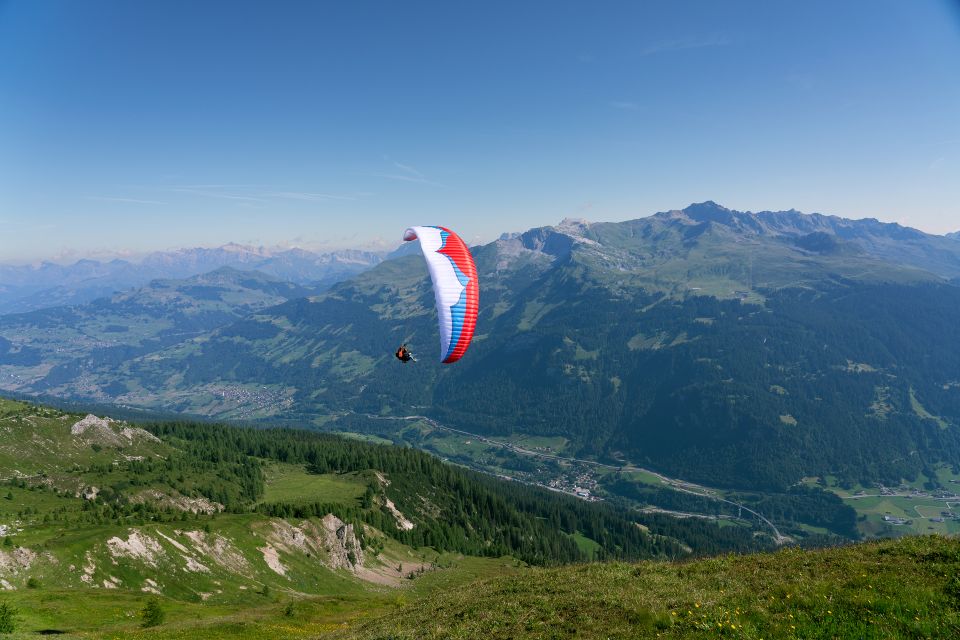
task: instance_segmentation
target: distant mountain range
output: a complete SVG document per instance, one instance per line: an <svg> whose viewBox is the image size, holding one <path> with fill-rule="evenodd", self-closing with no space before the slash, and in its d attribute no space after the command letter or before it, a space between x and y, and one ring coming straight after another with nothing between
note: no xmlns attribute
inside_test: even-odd
<svg viewBox="0 0 960 640"><path fill-rule="evenodd" d="M781 490L808 476L832 475L844 482L898 482L939 461L960 465L960 286L960 242L897 225L790 211L746 213L706 202L624 223L591 223L575 220L510 235L474 250L481 281L481 307L475 343L455 367L436 364L437 333L432 291L420 256L397 256L307 299L288 291L277 305L235 309L176 341L170 324L140 338L151 312L88 321L84 341L72 332L79 321L58 319L55 310L0 318L0 389L212 416L374 429L363 417L424 413L452 426L481 433L563 435L585 456L630 460L709 484ZM398 364L391 355L400 342L410 342L420 361L411 367ZM201 310L207 302L185 282L175 288ZM83 307L88 319L99 316L94 307Z"/></svg>
<svg viewBox="0 0 960 640"><path fill-rule="evenodd" d="M107 384L101 392L85 373L91 369L108 370L136 358L179 344L228 324L252 313L294 298L310 295L318 290L286 282L262 273L224 267L210 273L183 280L156 280L144 287L82 305L45 309L0 317L0 360L14 366L14 370L44 370L44 381L37 389L68 383L77 387L67 395L104 394L125 390L126 386L118 383ZM8 381L18 380L18 373L8 374Z"/></svg>
<svg viewBox="0 0 960 640"><path fill-rule="evenodd" d="M0 265L0 314L20 312L65 305L81 304L131 288L141 286L156 278L187 278L224 267L254 270L295 283L328 286L378 264L387 253L350 250L316 253L300 249L275 250L232 244L216 248L198 248L151 253L138 263L117 259L106 262L84 259L68 266L49 262L22 266Z"/></svg>

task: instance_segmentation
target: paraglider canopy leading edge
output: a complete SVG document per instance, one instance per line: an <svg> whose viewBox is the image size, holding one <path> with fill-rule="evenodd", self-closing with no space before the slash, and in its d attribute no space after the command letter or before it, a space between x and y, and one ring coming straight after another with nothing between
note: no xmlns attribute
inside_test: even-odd
<svg viewBox="0 0 960 640"><path fill-rule="evenodd" d="M466 245L458 235L446 228L434 226L417 226L406 229L403 238L406 242L419 239L434 288L440 335L440 359L442 363L450 364L460 359L468 348L475 330L479 301L479 289L475 263Z"/></svg>

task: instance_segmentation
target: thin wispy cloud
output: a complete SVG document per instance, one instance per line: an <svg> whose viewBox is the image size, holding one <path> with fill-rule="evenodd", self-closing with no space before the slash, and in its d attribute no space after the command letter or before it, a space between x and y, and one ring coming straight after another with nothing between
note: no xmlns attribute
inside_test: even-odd
<svg viewBox="0 0 960 640"><path fill-rule="evenodd" d="M271 188L266 185L240 185L199 184L195 185L179 185L165 188L165 191L180 193L204 197L215 198L237 201L242 204L263 203L276 199L314 202L327 201L354 201L361 197L368 196L368 193L352 193L342 194L289 189L275 187Z"/></svg>
<svg viewBox="0 0 960 640"><path fill-rule="evenodd" d="M396 161L388 156L384 156L384 159L391 163L394 168L399 170L399 172L381 172L369 174L374 177L382 178L396 181L423 184L433 186L445 186L429 179L425 175L414 166Z"/></svg>
<svg viewBox="0 0 960 640"><path fill-rule="evenodd" d="M171 191L212 198L232 200L246 202L263 202L262 198L245 195L241 195L234 192L220 191L217 185L209 185L211 186L185 187L174 187L170 189Z"/></svg>
<svg viewBox="0 0 960 640"><path fill-rule="evenodd" d="M415 183L436 186L445 186L441 184L425 178L411 175L403 174L374 173L369 175L376 177L397 181Z"/></svg>
<svg viewBox="0 0 960 640"><path fill-rule="evenodd" d="M272 192L267 195L279 198L288 199L308 201L338 200L343 201L353 201L357 199L355 196L330 194L326 193L318 193L287 191L282 191L280 192Z"/></svg>
<svg viewBox="0 0 960 640"><path fill-rule="evenodd" d="M423 174L415 168L409 165L394 161L393 163L395 167L408 174L418 177L423 178Z"/></svg>
<svg viewBox="0 0 960 640"><path fill-rule="evenodd" d="M726 46L732 42L730 38L724 35L715 34L710 36L692 36L656 42L641 50L639 55L648 56L668 52L678 51L711 47Z"/></svg>
<svg viewBox="0 0 960 640"><path fill-rule="evenodd" d="M160 201L125 197L105 196L87 196L87 199L100 201L124 203L138 204L161 205L168 204Z"/></svg>

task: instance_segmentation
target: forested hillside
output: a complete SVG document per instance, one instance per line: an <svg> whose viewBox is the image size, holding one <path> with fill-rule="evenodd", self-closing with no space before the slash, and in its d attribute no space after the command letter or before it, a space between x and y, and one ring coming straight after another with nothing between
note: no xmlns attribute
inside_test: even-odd
<svg viewBox="0 0 960 640"><path fill-rule="evenodd" d="M586 502L561 494L496 479L452 466L416 449L374 444L333 435L287 429L262 430L189 422L152 422L135 427L121 422L0 400L0 415L6 435L0 454L6 480L12 487L50 495L63 509L20 511L18 527L53 529L94 524L140 524L179 520L184 510L202 513L262 514L270 517L300 519L335 515L343 521L357 523L358 538L363 542L361 522L405 545L491 557L514 556L536 565L608 558L675 557L734 549L759 549L765 544L744 532L739 539L723 534L718 526L667 522L602 503ZM325 480L345 486L345 493L311 492ZM591 539L592 552L586 555L574 538ZM277 481L285 487L281 492L271 488Z"/></svg>

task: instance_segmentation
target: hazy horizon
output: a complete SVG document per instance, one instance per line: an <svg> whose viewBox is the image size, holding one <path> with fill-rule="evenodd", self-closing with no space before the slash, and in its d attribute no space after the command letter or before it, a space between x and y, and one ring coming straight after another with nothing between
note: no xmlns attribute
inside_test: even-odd
<svg viewBox="0 0 960 640"><path fill-rule="evenodd" d="M235 246L251 250L260 250L268 252L276 252L299 249L321 254L348 251L390 252L403 245L402 241L398 238L395 243L385 239L379 243L369 243L365 245L331 247L327 246L312 246L308 244L282 240L274 244L264 244L256 241L244 242L228 239L220 243L205 245L198 244L168 247L139 251L123 249L96 249L84 252L78 251L64 251L60 253L28 259L12 260L0 259L0 265L13 266L37 265L43 263L51 263L67 265L86 259L104 262L117 259L138 263L153 254L204 249L212 250ZM504 234L521 233L535 227L555 226L563 220L554 221L521 229L504 230L490 238L476 239L469 244L486 244L495 240ZM696 203L689 203L684 206L618 220L596 220L581 216L577 217L590 223L619 222L644 218L668 211L679 210ZM820 212L801 212L805 214L819 214L855 220L878 219L876 218L849 218L839 214ZM917 229L931 235L944 236L922 229ZM756 213L773 210L765 209L745 213ZM901 224L896 221L879 221L891 224Z"/></svg>

